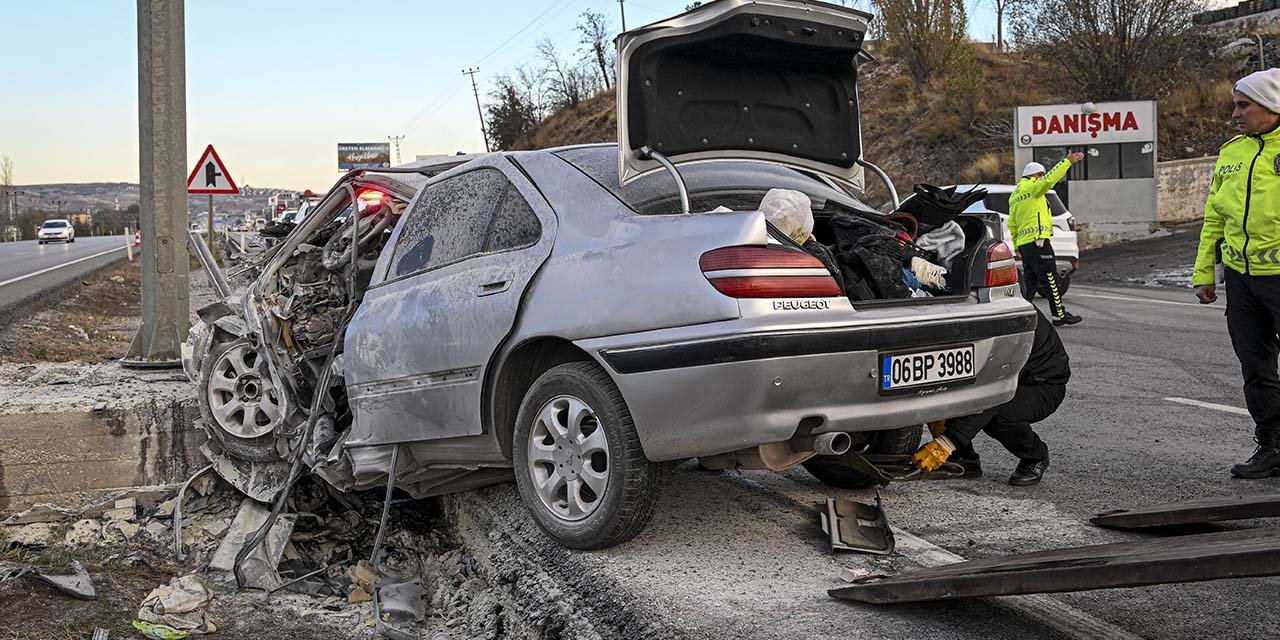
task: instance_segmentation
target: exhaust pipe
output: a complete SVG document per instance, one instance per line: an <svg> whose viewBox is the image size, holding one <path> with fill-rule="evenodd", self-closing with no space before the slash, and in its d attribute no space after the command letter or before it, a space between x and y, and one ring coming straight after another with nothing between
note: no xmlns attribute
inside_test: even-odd
<svg viewBox="0 0 1280 640"><path fill-rule="evenodd" d="M793 439L790 442L792 449L798 452L805 451L812 451L820 455L843 455L851 449L852 439L848 433L840 432L830 432L817 435L805 436Z"/></svg>

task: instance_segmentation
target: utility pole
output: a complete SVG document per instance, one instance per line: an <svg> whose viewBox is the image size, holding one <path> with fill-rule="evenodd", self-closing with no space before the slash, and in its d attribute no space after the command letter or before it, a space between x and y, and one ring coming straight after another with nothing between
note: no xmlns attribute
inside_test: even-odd
<svg viewBox="0 0 1280 640"><path fill-rule="evenodd" d="M394 147L396 162L397 165L401 164L400 143L405 137L403 134L398 136L388 136L388 140L392 141Z"/></svg>
<svg viewBox="0 0 1280 640"><path fill-rule="evenodd" d="M62 205L66 203L66 200L58 199L53 201L56 207L58 217L61 218L62 216Z"/></svg>
<svg viewBox="0 0 1280 640"><path fill-rule="evenodd" d="M621 20L621 27L623 32L627 31L625 13L625 0L618 0L620 6Z"/></svg>
<svg viewBox="0 0 1280 640"><path fill-rule="evenodd" d="M142 323L121 364L133 367L180 367L180 345L187 332L189 311L189 261L187 249L186 126L184 2L177 0L137 0L140 192L142 251Z"/></svg>
<svg viewBox="0 0 1280 640"><path fill-rule="evenodd" d="M475 96L477 111L480 118L480 124L486 152L490 151L489 143L487 137L487 133L485 129L484 119L478 94L478 90L475 80L475 74L479 71L479 67L463 70L462 73L471 76L471 82L473 86L473 93Z"/></svg>

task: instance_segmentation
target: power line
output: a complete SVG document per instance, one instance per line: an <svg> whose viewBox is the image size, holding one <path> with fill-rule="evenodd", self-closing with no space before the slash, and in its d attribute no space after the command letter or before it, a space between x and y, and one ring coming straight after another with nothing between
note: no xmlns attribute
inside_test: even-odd
<svg viewBox="0 0 1280 640"><path fill-rule="evenodd" d="M549 6L541 13L510 37L498 45L492 50L477 60L477 64L482 64L488 61L496 54L536 25L545 16L554 9L557 9L557 4L554 3ZM568 5L577 0L561 0L556 15Z"/></svg>
<svg viewBox="0 0 1280 640"><path fill-rule="evenodd" d="M458 79L448 92L438 96L434 99L433 103L424 107L415 118L413 122L406 127L402 129L402 133L407 134L414 130L423 123L428 121L428 116L432 115L445 105L465 87L465 81Z"/></svg>

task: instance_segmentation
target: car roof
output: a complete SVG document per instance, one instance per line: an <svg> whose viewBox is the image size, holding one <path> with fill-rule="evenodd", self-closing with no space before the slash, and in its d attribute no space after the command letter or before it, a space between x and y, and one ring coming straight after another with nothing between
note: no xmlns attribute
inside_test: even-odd
<svg viewBox="0 0 1280 640"><path fill-rule="evenodd" d="M1015 189L1017 185L1006 184L985 183L971 184L948 185L941 188L948 188L955 185L957 191L962 192L968 191L974 188L983 188L989 193L1012 193Z"/></svg>

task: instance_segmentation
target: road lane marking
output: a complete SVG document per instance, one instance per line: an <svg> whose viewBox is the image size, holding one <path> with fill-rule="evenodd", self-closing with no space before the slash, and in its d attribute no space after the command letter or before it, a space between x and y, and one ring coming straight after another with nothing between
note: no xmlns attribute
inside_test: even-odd
<svg viewBox="0 0 1280 640"><path fill-rule="evenodd" d="M81 262L102 256L116 251L120 251L125 248L122 246L116 248L107 250L99 253L84 257L65 263L13 278L4 281L0 281L0 287L14 283L33 277Z"/></svg>
<svg viewBox="0 0 1280 640"><path fill-rule="evenodd" d="M1163 399L1175 403L1220 411L1237 415L1250 416L1249 410L1232 406L1205 402L1195 400L1186 398L1174 397L1168 397Z"/></svg>
<svg viewBox="0 0 1280 640"><path fill-rule="evenodd" d="M1132 302L1136 302L1182 306L1189 306L1210 309L1214 309L1214 305L1205 305L1198 303L1168 301L1155 299L1121 296L1117 296L1096 294L1074 293L1072 297L1081 297L1105 299Z"/></svg>
<svg viewBox="0 0 1280 640"><path fill-rule="evenodd" d="M1113 625L1046 595L1020 595L1016 596L1001 596L993 598L994 603L1013 609L1034 620L1053 628L1066 636L1083 640L1103 639L1108 640L1143 640L1140 636ZM943 566L967 561L964 557L933 544L905 530L895 527L893 531L897 542L897 550L925 567Z"/></svg>

